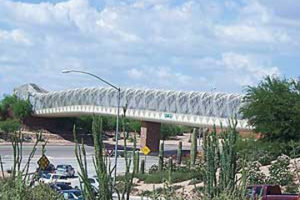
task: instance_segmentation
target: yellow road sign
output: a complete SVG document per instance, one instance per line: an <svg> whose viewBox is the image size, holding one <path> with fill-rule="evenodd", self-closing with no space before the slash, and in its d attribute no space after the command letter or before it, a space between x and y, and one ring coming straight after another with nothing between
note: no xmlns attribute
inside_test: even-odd
<svg viewBox="0 0 300 200"><path fill-rule="evenodd" d="M44 155L38 160L37 164L38 162L39 168L43 170L47 168L50 163L50 162L46 156Z"/></svg>
<svg viewBox="0 0 300 200"><path fill-rule="evenodd" d="M145 146L140 150L145 154L143 155L148 155L151 151L147 146Z"/></svg>

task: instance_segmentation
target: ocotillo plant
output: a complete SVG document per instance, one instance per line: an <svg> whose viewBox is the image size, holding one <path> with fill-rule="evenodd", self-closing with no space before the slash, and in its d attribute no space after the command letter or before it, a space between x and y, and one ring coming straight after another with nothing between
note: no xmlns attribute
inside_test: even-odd
<svg viewBox="0 0 300 200"><path fill-rule="evenodd" d="M31 161L36 151L38 143L40 142L41 135L38 132L36 135L36 140L31 151L27 160L24 167L21 167L21 166L23 159L23 135L21 131L16 132L12 133L11 138L11 142L13 150L13 164L11 173L10 178L6 179L0 189L0 199L6 200L9 199L20 200L25 199L24 194L32 184L29 181L29 173L28 173ZM2 162L1 160L1 167L2 175L4 178L4 174ZM6 188L5 191L1 191L2 188Z"/></svg>
<svg viewBox="0 0 300 200"><path fill-rule="evenodd" d="M126 170L125 171L124 182L123 187L121 192L121 196L120 197L120 192L115 188L118 195L119 199L124 200L129 200L130 196L130 193L132 189L133 181L135 174L138 170L138 163L139 161L137 160L139 155L137 154L140 152L136 152L136 135L134 135L134 139L133 150L131 156L128 154L127 147L127 138L128 133L127 131L128 129L126 121L126 117L127 103L126 105L123 109L122 123L123 125L123 132L126 133L124 139L124 150L125 166ZM132 172L130 172L131 163L133 163L133 168Z"/></svg>
<svg viewBox="0 0 300 200"><path fill-rule="evenodd" d="M131 193L133 183L133 179L137 170L137 169L135 168L139 166L136 166L137 161L135 160L137 159L136 152L136 135L134 138L134 145L133 150L131 155L132 156L128 155L127 146L127 140L125 136L124 139L124 149L125 167L125 171L124 182L123 186L121 193L121 197L118 190L117 191L120 200L129 200L130 196L130 191ZM130 172L131 163L133 163L133 167L132 172Z"/></svg>
<svg viewBox="0 0 300 200"><path fill-rule="evenodd" d="M182 141L179 141L179 143L177 153L177 164L180 165L182 160Z"/></svg>
<svg viewBox="0 0 300 200"><path fill-rule="evenodd" d="M159 166L158 164L159 171L163 171L164 159L164 141L160 143L159 152Z"/></svg>
<svg viewBox="0 0 300 200"><path fill-rule="evenodd" d="M12 142L14 160L13 165L12 173L11 175L13 179L18 178L16 177L20 174L24 176L22 176L22 181L25 185L26 180L27 182L29 167L30 163L36 152L38 143L41 141L41 137L42 137L41 133L37 133L36 136L36 140L30 153L26 163L22 170L21 167L21 166L23 159L23 142L24 138L22 133L23 132L19 131L13 134L11 138L11 144Z"/></svg>
<svg viewBox="0 0 300 200"><path fill-rule="evenodd" d="M196 161L197 151L197 135L195 127L193 130L191 141L192 142L191 145L190 156L191 162L191 166L194 166Z"/></svg>

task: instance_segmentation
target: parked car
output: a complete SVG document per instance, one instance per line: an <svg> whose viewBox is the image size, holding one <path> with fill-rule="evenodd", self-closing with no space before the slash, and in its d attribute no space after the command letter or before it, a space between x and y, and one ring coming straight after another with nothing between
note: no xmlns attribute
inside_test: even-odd
<svg viewBox="0 0 300 200"><path fill-rule="evenodd" d="M88 178L88 179L93 187L98 188L99 187L99 183L97 179L98 178Z"/></svg>
<svg viewBox="0 0 300 200"><path fill-rule="evenodd" d="M83 200L83 197L81 191L76 189L72 189L74 190L65 190L61 191L63 196L65 200Z"/></svg>
<svg viewBox="0 0 300 200"><path fill-rule="evenodd" d="M71 182L67 180L67 177L59 174L53 174L49 173L47 174L43 174L42 176L39 180L40 183L50 184L51 183L64 183L70 185L71 183Z"/></svg>
<svg viewBox="0 0 300 200"><path fill-rule="evenodd" d="M38 167L36 170L37 174L38 172L37 177L40 178L44 175L47 175L49 173L54 173L55 171L56 170L54 165L53 164L49 164L46 169L40 170Z"/></svg>
<svg viewBox="0 0 300 200"><path fill-rule="evenodd" d="M56 173L59 174L61 174L68 177L73 177L75 175L75 171L73 167L70 165L57 165L56 169Z"/></svg>
<svg viewBox="0 0 300 200"><path fill-rule="evenodd" d="M60 183L52 183L49 185L53 190L57 191L70 190L75 189L68 184L62 182Z"/></svg>
<svg viewBox="0 0 300 200"><path fill-rule="evenodd" d="M276 185L253 185L255 186L251 186L247 187L246 194L249 199L254 200L300 200L300 195L294 194L282 194L280 186Z"/></svg>

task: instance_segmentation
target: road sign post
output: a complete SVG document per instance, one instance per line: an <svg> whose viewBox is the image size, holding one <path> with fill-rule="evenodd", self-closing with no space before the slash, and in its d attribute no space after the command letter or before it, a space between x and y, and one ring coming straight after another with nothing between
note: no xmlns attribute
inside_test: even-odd
<svg viewBox="0 0 300 200"><path fill-rule="evenodd" d="M38 166L39 164L39 169L41 170L45 170L47 168L50 163L50 162L46 156L45 155L41 155L43 156L37 161Z"/></svg>
<svg viewBox="0 0 300 200"><path fill-rule="evenodd" d="M148 148L150 147L145 146L140 150L143 152L145 156L145 167L146 165L146 159L147 155L152 151Z"/></svg>

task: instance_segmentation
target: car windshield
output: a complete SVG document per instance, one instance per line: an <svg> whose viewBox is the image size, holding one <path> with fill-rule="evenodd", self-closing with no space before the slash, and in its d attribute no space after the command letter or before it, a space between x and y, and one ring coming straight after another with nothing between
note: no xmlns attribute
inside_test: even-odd
<svg viewBox="0 0 300 200"><path fill-rule="evenodd" d="M58 175L53 175L53 177L51 178L56 179L60 178L60 176Z"/></svg>
<svg viewBox="0 0 300 200"><path fill-rule="evenodd" d="M59 165L58 164L57 169L66 169L68 167L65 165Z"/></svg>
<svg viewBox="0 0 300 200"><path fill-rule="evenodd" d="M67 190L74 189L70 186L65 184L58 184L60 185L56 185L62 190Z"/></svg>
<svg viewBox="0 0 300 200"><path fill-rule="evenodd" d="M42 176L44 177L42 178L49 179L50 179L51 175L52 174L47 174Z"/></svg>
<svg viewBox="0 0 300 200"><path fill-rule="evenodd" d="M79 191L74 191L73 194L77 197L81 197L81 192Z"/></svg>
<svg viewBox="0 0 300 200"><path fill-rule="evenodd" d="M95 180L90 178L90 180L89 178L90 183L95 183Z"/></svg>

